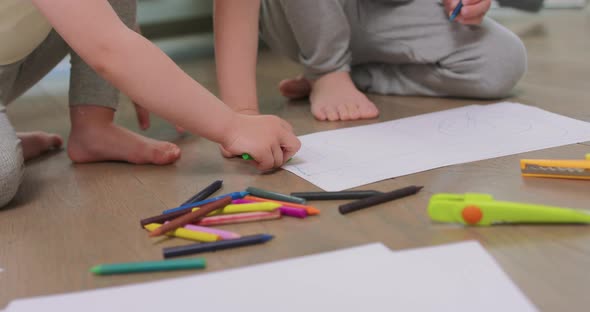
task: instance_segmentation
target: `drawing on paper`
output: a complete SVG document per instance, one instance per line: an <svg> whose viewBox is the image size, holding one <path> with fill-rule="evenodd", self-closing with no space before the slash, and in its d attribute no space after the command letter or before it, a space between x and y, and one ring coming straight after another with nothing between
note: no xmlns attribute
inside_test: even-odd
<svg viewBox="0 0 590 312"><path fill-rule="evenodd" d="M450 165L485 159L590 140L590 124L517 103L501 103L489 105L474 105L386 122L371 125L321 132L300 137L303 147L292 162L283 168L327 190L341 190L381 180Z"/></svg>

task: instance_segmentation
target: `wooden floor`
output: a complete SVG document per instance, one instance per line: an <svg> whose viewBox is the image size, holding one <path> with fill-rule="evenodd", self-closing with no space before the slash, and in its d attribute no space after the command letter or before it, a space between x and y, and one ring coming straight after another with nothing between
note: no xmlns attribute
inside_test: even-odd
<svg viewBox="0 0 590 312"><path fill-rule="evenodd" d="M87 272L92 265L103 263L160 259L162 247L180 244L175 240L159 241L150 240L138 224L140 219L177 205L214 180L224 179L224 192L243 190L250 185L282 192L317 190L313 185L285 171L269 175L261 175L242 161L221 159L215 144L194 136L178 137L172 127L157 119L147 136L179 143L183 151L183 158L176 165L161 167L111 163L73 165L62 151L28 163L25 180L14 202L0 213L0 281L0 309L13 299L133 283L185 275L187 272L108 277L95 277ZM263 232L275 234L277 238L269 244L207 255L208 272L321 252L380 240L395 250L477 239L494 257L525 294L543 311L578 311L590 309L590 226L507 226L476 228L431 224L426 213L427 201L434 192L489 192L499 199L589 209L590 182L521 178L518 166L519 158L580 158L590 150L590 142L563 147L442 168L373 184L370 188L386 190L410 184L424 185L425 189L417 196L343 217L337 213L335 202L317 204L323 214L306 220L284 219L279 221L226 226L244 235ZM590 17L587 11L552 11L542 15L499 19L522 37L529 51L529 70L510 100L537 106L550 111L590 122ZM18 130L43 130L56 132L66 137L69 130L67 103L67 78L65 70L58 70L10 107L9 114ZM289 103L278 94L275 87L280 79L298 74L299 70L293 64L264 52L260 58L259 84L263 112L276 114L289 120L299 135L318 131L374 123L378 121L341 122L333 123L313 121L306 101ZM382 112L379 122L476 103L469 100L371 95ZM200 58L177 56L183 68L205 86L216 92L213 60L205 48ZM134 113L128 101L124 99L116 121L137 131Z"/></svg>

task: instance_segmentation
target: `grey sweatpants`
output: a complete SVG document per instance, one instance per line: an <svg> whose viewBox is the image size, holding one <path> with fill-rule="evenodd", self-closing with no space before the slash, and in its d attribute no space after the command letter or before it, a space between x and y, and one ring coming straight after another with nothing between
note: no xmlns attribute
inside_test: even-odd
<svg viewBox="0 0 590 312"><path fill-rule="evenodd" d="M487 17L479 26L466 26L449 20L441 4L433 0L263 0L261 12L261 36L271 49L289 57L304 66L306 78L314 79L333 71L350 71L353 81L361 91L385 94L468 97L477 98L500 98L508 95L526 70L526 51L519 37Z"/></svg>
<svg viewBox="0 0 590 312"><path fill-rule="evenodd" d="M24 163L21 145L17 136L5 113L5 107L29 89L41 79L52 69L69 53L71 54L71 69L69 95L69 105L97 105L116 109L119 101L119 92L106 81L96 74L77 54L72 52L66 42L53 30L37 49L21 61L8 65L0 66L0 208L8 203L15 195L21 182L24 170ZM134 27L136 18L136 0L109 0L110 3L121 19L129 27Z"/></svg>

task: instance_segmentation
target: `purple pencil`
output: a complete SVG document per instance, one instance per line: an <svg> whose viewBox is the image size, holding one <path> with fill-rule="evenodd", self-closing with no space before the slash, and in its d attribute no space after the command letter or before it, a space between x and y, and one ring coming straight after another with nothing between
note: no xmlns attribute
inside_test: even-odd
<svg viewBox="0 0 590 312"><path fill-rule="evenodd" d="M286 206L282 206L278 208L281 214L282 215L289 216L299 218L305 218L307 217L307 213L305 209L293 207Z"/></svg>

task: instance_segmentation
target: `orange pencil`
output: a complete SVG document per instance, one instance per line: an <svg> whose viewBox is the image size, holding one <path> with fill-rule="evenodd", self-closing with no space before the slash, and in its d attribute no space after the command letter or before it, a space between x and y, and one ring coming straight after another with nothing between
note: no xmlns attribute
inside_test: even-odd
<svg viewBox="0 0 590 312"><path fill-rule="evenodd" d="M308 215L316 215L320 213L320 212L321 211L314 207L310 206L293 203L267 199L257 197L249 195L245 197L244 198L244 199L253 201L262 202L272 202L279 203L285 206L300 208L305 209Z"/></svg>
<svg viewBox="0 0 590 312"><path fill-rule="evenodd" d="M229 196L221 199L204 205L197 210L181 216L168 222L157 228L149 233L149 236L152 237L159 236L193 222L196 222L204 218L209 213L222 208L223 208L232 202L232 198Z"/></svg>

